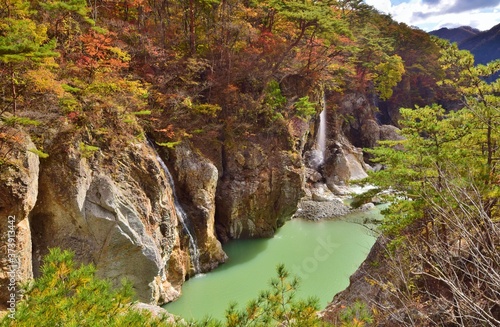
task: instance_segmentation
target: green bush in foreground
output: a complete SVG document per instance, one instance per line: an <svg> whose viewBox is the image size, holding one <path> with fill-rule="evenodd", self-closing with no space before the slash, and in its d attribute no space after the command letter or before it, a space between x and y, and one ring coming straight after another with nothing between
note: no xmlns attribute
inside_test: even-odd
<svg viewBox="0 0 500 327"><path fill-rule="evenodd" d="M42 276L24 287L25 291L24 299L18 303L13 320L7 315L0 322L0 326L62 326L66 327L77 326L81 327L108 326L168 326L168 324L152 317L148 312L141 312L131 309L133 291L130 283L125 283L118 289L113 289L108 281L100 280L95 277L95 268L91 265L82 265L76 269L73 259L74 254L54 247L45 258L42 268Z"/></svg>
<svg viewBox="0 0 500 327"><path fill-rule="evenodd" d="M271 289L261 292L257 299L250 301L244 310L240 311L236 310L236 304L232 304L226 312L226 321L225 326L229 327L246 326L326 326L326 324L318 318L317 313L319 309L318 299L314 298L310 298L306 300L299 300L295 298L297 288L299 283L297 278L290 279L289 273L285 268L283 264L277 265L277 278L273 278L270 283Z"/></svg>

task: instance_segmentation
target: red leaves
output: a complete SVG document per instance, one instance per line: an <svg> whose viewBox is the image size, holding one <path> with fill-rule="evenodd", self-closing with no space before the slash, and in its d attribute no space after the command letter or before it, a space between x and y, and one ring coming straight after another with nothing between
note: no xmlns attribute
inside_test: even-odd
<svg viewBox="0 0 500 327"><path fill-rule="evenodd" d="M78 113L73 111L73 112L68 113L67 116L69 120L73 122L77 120L79 117Z"/></svg>

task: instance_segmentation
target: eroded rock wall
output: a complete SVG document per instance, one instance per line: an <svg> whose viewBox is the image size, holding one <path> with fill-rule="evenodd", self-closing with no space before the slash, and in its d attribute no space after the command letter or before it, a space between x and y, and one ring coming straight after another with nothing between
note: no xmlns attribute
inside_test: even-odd
<svg viewBox="0 0 500 327"><path fill-rule="evenodd" d="M0 291L0 308L4 308L13 293L16 297L15 301L19 300L17 292L20 288L15 284L25 282L33 277L32 266L32 255L31 230L28 216L37 201L38 193L38 183L39 159L37 155L29 151L35 149L35 146L27 135L9 128L6 133L12 133L18 136L18 142L9 154L9 163L3 164L0 174Z"/></svg>
<svg viewBox="0 0 500 327"><path fill-rule="evenodd" d="M271 237L279 226L292 216L297 208L297 203L303 195L303 189L305 172L301 155L291 147L287 148L271 142L266 143L259 139L241 139L235 142L227 141L225 145L225 169L218 185L216 201L217 207L216 221L219 235L223 240L242 238Z"/></svg>
<svg viewBox="0 0 500 327"><path fill-rule="evenodd" d="M208 271L213 269L226 260L227 256L222 249L221 242L217 239L215 229L215 197L219 174L215 165L207 159L196 149L192 148L190 144L185 142L173 149L173 159L177 185L185 194L180 194L184 203L189 204L186 206L190 218L191 228L194 232L194 236L198 247L202 250L200 254L200 267L202 271Z"/></svg>
<svg viewBox="0 0 500 327"><path fill-rule="evenodd" d="M62 147L42 162L39 181L39 198L31 214L31 222L33 233L34 267L37 274L43 256L51 246L74 250L76 261L95 264L100 277L109 278L117 284L123 278L129 279L132 283L139 299L148 303L164 302L171 292L165 267L178 237L176 229L177 223L168 184L152 150L144 143L134 143L109 160L94 158L85 158L72 146Z"/></svg>
<svg viewBox="0 0 500 327"><path fill-rule="evenodd" d="M176 205L181 204L189 217L188 224L200 253L201 272L211 270L226 259L220 243L231 239L269 237L296 212L298 201L305 195L306 175L316 183L325 183L332 191L336 185L366 176L361 150L354 147L337 128L336 119L330 121L325 161L319 172L311 169L307 175L303 154L310 142L313 123L295 116L281 129L268 134L234 133L214 143L221 145L205 149L186 140L170 150L160 151L162 160L148 142L130 141L121 149L106 149L88 153L81 151L75 135L62 132L51 140L47 150L51 155L44 160L27 150L35 145L26 140L21 151L15 152L20 165L3 175L8 177L1 186L2 198L0 207L3 219L11 215L16 215L19 244L23 249L19 281L26 280L39 273L43 257L51 246L74 250L78 262L95 264L100 277L109 278L118 284L123 277L129 279L133 284L139 300L149 303L163 303L173 300L180 295L180 288L186 278L194 274L185 227L180 224ZM165 169L169 166L175 182L177 200ZM2 279L4 284L6 262L2 262ZM4 239L6 224L2 224L2 235Z"/></svg>

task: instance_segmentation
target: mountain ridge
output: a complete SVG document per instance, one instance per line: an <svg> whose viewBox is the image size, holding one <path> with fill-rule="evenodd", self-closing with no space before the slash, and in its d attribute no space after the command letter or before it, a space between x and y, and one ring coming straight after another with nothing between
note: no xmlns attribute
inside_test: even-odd
<svg viewBox="0 0 500 327"><path fill-rule="evenodd" d="M486 31L480 31L468 26L463 26L456 28L448 29L450 28L443 28L429 32L429 34L457 43L460 49L469 50L474 56L477 64L485 64L493 60L500 58L500 24L499 24Z"/></svg>

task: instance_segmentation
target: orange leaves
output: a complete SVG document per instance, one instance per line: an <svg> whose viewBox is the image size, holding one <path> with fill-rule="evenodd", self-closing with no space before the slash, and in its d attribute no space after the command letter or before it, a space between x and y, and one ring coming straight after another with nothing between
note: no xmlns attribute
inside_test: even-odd
<svg viewBox="0 0 500 327"><path fill-rule="evenodd" d="M0 126L0 166L11 161L14 157L14 152L19 150L24 140L22 135L18 129L4 126Z"/></svg>
<svg viewBox="0 0 500 327"><path fill-rule="evenodd" d="M155 131L160 133L164 136L170 139L172 139L175 135L174 127L171 123L164 128L160 129L155 129Z"/></svg>
<svg viewBox="0 0 500 327"><path fill-rule="evenodd" d="M81 36L80 39L83 43L85 51L88 56L94 57L97 59L104 59L105 55L103 50L105 50L110 47L112 40L109 34L107 35L99 34L91 30L89 33Z"/></svg>
<svg viewBox="0 0 500 327"><path fill-rule="evenodd" d="M80 57L77 62L78 66L86 68L92 76L97 70L119 70L128 67L128 63L130 60L128 53L114 45L116 33L110 32L99 33L91 29L89 32L79 37L82 44L82 52Z"/></svg>

